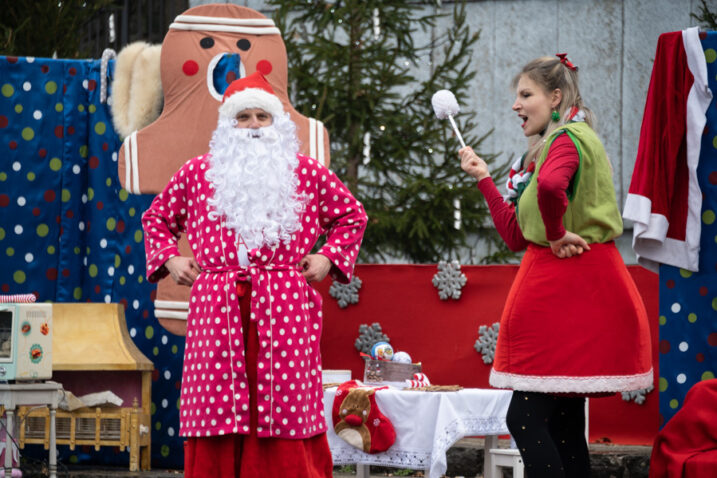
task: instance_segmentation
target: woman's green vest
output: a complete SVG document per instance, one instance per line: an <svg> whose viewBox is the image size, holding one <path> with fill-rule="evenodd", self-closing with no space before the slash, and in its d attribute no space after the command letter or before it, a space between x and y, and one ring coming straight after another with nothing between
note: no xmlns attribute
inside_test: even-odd
<svg viewBox="0 0 717 478"><path fill-rule="evenodd" d="M519 226L526 240L544 246L548 246L545 229L538 206L537 191L540 170L547 156L551 144L559 134L567 133L577 148L580 159L579 166L567 191L569 202L563 218L563 225L568 231L578 234L589 243L602 243L607 242L622 234L622 219L617 205L610 167L604 147L591 127L584 122L575 122L564 125L552 132L546 140L545 146L536 162L535 171L518 201L517 214Z"/></svg>

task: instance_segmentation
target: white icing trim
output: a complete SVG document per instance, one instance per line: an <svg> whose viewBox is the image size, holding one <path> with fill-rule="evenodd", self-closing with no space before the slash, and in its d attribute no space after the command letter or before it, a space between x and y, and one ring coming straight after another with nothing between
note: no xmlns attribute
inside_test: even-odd
<svg viewBox="0 0 717 478"><path fill-rule="evenodd" d="M316 159L316 120L313 118L309 118L309 157Z"/></svg>
<svg viewBox="0 0 717 478"><path fill-rule="evenodd" d="M170 311L159 309L155 309L155 318L167 318L183 320L187 320L188 316L188 312Z"/></svg>
<svg viewBox="0 0 717 478"><path fill-rule="evenodd" d="M183 301L175 301L155 300L153 305L157 308L168 309L178 309L189 310L189 302Z"/></svg>
<svg viewBox="0 0 717 478"><path fill-rule="evenodd" d="M175 18L175 22L194 23L208 23L230 25L253 26L276 26L272 19L265 18L258 18L246 19L226 17L200 16L201 15L179 15Z"/></svg>
<svg viewBox="0 0 717 478"><path fill-rule="evenodd" d="M568 393L572 392L583 393L617 392L638 390L646 388L653 384L653 368L645 373L632 375L578 376L535 376L523 375L501 372L491 369L489 380L490 385L497 388L506 388L523 391L531 391L547 393Z"/></svg>
<svg viewBox="0 0 717 478"><path fill-rule="evenodd" d="M179 30L202 31L210 31L234 33L242 33L256 35L280 35L280 30L275 27L250 27L202 24L171 23L169 29Z"/></svg>
<svg viewBox="0 0 717 478"><path fill-rule="evenodd" d="M316 119L317 135L317 147L318 153L316 158L319 162L321 164L325 166L326 165L325 161L324 140L324 127L322 122Z"/></svg>
<svg viewBox="0 0 717 478"><path fill-rule="evenodd" d="M131 154L131 158L133 171L132 178L132 189L129 191L135 194L140 194L139 179L139 175L137 143L137 131L134 131L130 136Z"/></svg>
<svg viewBox="0 0 717 478"><path fill-rule="evenodd" d="M214 86L213 79L213 73L216 66L226 52L222 52L214 56L210 61L207 67L207 75L206 77L207 89L211 96L216 100L220 102L222 101L223 95L218 92Z"/></svg>

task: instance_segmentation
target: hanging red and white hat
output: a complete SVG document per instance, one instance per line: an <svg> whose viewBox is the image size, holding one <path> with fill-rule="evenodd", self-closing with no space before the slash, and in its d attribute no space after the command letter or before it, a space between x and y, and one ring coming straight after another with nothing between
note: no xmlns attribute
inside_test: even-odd
<svg viewBox="0 0 717 478"><path fill-rule="evenodd" d="M223 96L222 104L219 109L220 116L231 118L235 118L240 111L251 108L260 108L273 116L277 116L284 113L283 105L264 76L258 71L252 74L234 81L227 88Z"/></svg>

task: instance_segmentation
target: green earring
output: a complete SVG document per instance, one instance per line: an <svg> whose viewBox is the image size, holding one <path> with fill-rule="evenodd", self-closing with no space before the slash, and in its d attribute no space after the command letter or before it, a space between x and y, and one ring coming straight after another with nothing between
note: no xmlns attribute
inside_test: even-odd
<svg viewBox="0 0 717 478"><path fill-rule="evenodd" d="M557 110L553 110L551 114L551 118L553 122L558 122L560 118L560 116Z"/></svg>

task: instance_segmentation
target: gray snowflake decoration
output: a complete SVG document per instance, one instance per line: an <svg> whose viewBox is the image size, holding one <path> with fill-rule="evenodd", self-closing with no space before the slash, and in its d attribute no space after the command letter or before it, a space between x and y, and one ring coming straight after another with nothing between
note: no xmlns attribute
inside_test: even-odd
<svg viewBox="0 0 717 478"><path fill-rule="evenodd" d="M654 390L654 386L650 385L649 387L644 389L633 391L625 392L621 392L622 398L625 401L633 401L640 405L644 404L647 394Z"/></svg>
<svg viewBox="0 0 717 478"><path fill-rule="evenodd" d="M359 295L358 293L362 285L362 281L356 276L354 276L349 284L342 284L334 281L330 287L329 294L335 299L336 299L340 308L344 308L351 304L355 304L359 302Z"/></svg>
<svg viewBox="0 0 717 478"><path fill-rule="evenodd" d="M432 283L438 289L440 299L445 300L451 298L456 300L460 298L462 288L467 282L466 276L460 271L460 265L458 261L454 260L449 263L441 260L438 264L438 272L433 276Z"/></svg>
<svg viewBox="0 0 717 478"><path fill-rule="evenodd" d="M381 341L390 342L389 337L383 333L379 323L375 322L370 326L363 324L359 326L359 336L355 342L355 348L360 352L370 354L372 348L375 343Z"/></svg>
<svg viewBox="0 0 717 478"><path fill-rule="evenodd" d="M479 339L475 342L474 347L478 353L480 353L485 364L491 364L494 359L496 344L499 332L499 321L490 326L482 325L479 328Z"/></svg>

